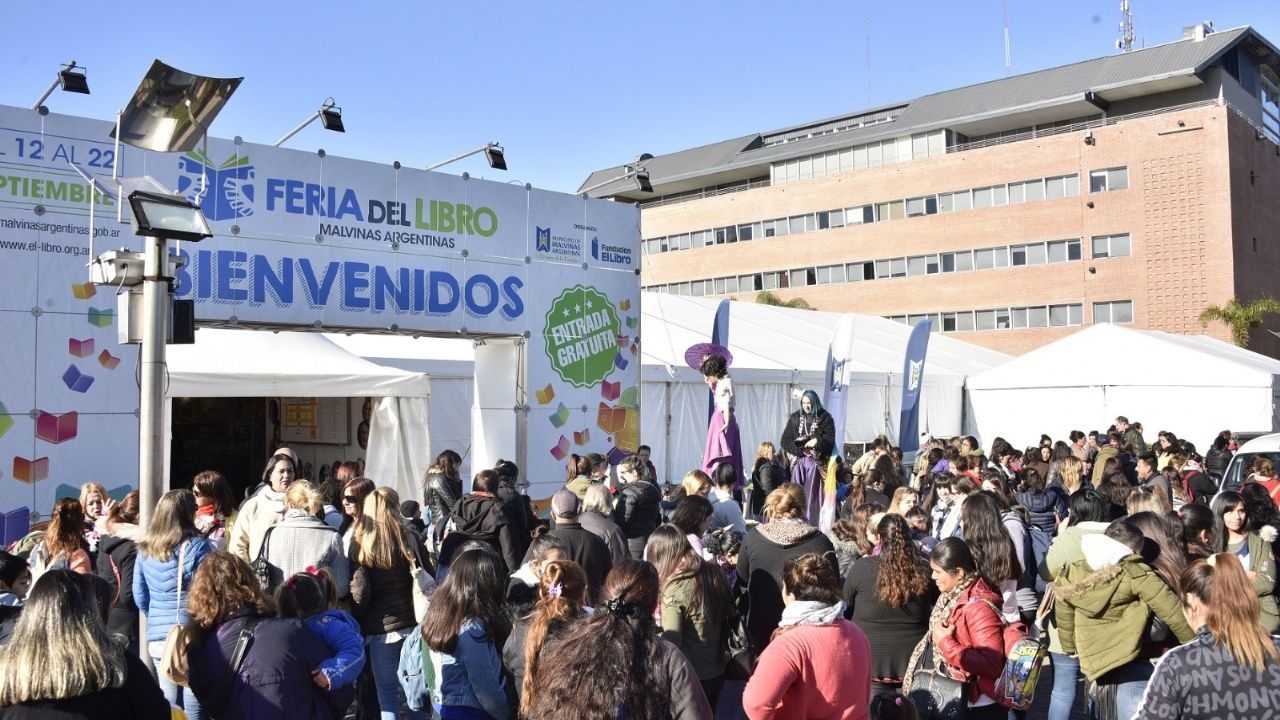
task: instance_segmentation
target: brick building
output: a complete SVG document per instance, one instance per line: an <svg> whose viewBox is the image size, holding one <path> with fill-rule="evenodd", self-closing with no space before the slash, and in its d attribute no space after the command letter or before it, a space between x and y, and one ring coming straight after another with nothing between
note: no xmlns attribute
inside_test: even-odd
<svg viewBox="0 0 1280 720"><path fill-rule="evenodd" d="M925 96L911 101L729 140L643 160L654 192L640 192L623 168L600 169L584 182L594 196L641 203L644 247L641 281L647 290L751 300L762 290L804 299L818 309L880 315L910 323L930 315L937 330L1008 353L1023 353L1093 323L1116 322L1180 333L1206 333L1230 341L1229 329L1218 323L1203 329L1197 318L1206 306L1276 294L1280 250L1280 50L1250 27L1221 31L1197 25L1176 42ZM1280 358L1280 338L1255 331L1249 347ZM1280 330L1280 318L1271 318L1266 327Z"/></svg>

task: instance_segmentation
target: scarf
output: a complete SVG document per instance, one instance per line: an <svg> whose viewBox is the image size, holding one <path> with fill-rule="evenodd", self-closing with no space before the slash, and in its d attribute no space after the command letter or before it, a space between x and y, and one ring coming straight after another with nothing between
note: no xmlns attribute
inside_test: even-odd
<svg viewBox="0 0 1280 720"><path fill-rule="evenodd" d="M807 397L810 401L811 412L806 414L803 410L803 404L799 414L799 419L797 437L802 437L811 436L815 433L818 422L823 412L823 408L817 393L811 390L806 390L801 397Z"/></svg>
<svg viewBox="0 0 1280 720"><path fill-rule="evenodd" d="M950 618L960 597L969 590L977 578L976 574L967 578L949 593L943 595L939 599L931 613L929 620L929 629L914 649L909 659L902 689L904 695L909 694L914 673L919 667L926 650L932 643L932 630ZM939 664L939 658L934 657L933 661L935 665Z"/></svg>
<svg viewBox="0 0 1280 720"><path fill-rule="evenodd" d="M779 629L800 625L828 625L843 617L846 606L843 601L838 601L832 605L816 601L804 601L796 600L784 607L779 624Z"/></svg>

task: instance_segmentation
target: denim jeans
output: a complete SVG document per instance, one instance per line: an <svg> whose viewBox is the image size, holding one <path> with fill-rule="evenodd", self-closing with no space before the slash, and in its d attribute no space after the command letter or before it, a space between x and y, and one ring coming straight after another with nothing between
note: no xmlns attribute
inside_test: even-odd
<svg viewBox="0 0 1280 720"><path fill-rule="evenodd" d="M164 641L149 641L147 648L156 670L156 676L161 690L167 702L172 706L182 708L186 714L188 720L203 720L204 714L199 702L190 690L174 684L158 671L164 645Z"/></svg>
<svg viewBox="0 0 1280 720"><path fill-rule="evenodd" d="M366 644L368 652L368 660L372 671L377 692L381 720L397 720L401 704L402 692L397 674L398 666L403 639L389 644L385 635L374 635L366 637ZM409 711L410 720L428 720L429 714L423 711Z"/></svg>
<svg viewBox="0 0 1280 720"><path fill-rule="evenodd" d="M1051 653L1053 675L1052 692L1046 720L1070 720L1077 694L1077 688L1079 676L1079 660L1062 653Z"/></svg>
<svg viewBox="0 0 1280 720"><path fill-rule="evenodd" d="M1100 684L1113 684L1116 689L1116 713L1115 717L1125 719L1134 717L1140 706L1147 685L1154 671L1154 667L1149 660L1139 658L1107 673L1099 679Z"/></svg>

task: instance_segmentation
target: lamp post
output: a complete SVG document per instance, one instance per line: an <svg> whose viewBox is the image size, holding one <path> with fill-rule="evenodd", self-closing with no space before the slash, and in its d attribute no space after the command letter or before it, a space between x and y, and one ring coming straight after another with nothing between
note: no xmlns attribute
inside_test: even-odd
<svg viewBox="0 0 1280 720"><path fill-rule="evenodd" d="M90 93L84 68L80 66L73 60L61 69L56 78L32 106L32 110L37 110L42 115L47 115L49 109L43 104L57 88L61 87L63 91L85 94Z"/></svg>
<svg viewBox="0 0 1280 720"><path fill-rule="evenodd" d="M168 243L170 239L196 242L213 235L205 217L198 207L182 196L136 190L128 195L135 233L147 239L144 256L140 361L140 418L139 477L145 479L140 485L140 507L149 515L158 499L156 495L162 486L164 470L164 379L167 375L165 357L170 285L172 278L165 275L168 265Z"/></svg>
<svg viewBox="0 0 1280 720"><path fill-rule="evenodd" d="M578 194L586 197L592 192L614 183L633 179L641 192L653 193L648 170L644 164L653 159L653 155L645 153L637 157L633 164L623 165L623 172L616 176L579 190Z"/></svg>

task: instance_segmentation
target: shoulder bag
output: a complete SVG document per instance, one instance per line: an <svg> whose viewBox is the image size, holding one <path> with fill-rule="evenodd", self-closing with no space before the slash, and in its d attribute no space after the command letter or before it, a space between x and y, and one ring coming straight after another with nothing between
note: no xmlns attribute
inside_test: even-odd
<svg viewBox="0 0 1280 720"><path fill-rule="evenodd" d="M968 702L966 682L952 678L944 666L934 660L934 645L931 639L926 639L928 646L918 668L914 669L910 674L910 689L908 696L917 711L920 720L962 720L967 716Z"/></svg>
<svg viewBox="0 0 1280 720"><path fill-rule="evenodd" d="M169 630L165 639L159 663L159 672L172 683L184 687L188 687L188 649L190 638L185 624L174 624ZM182 589L185 553L189 539L180 546L176 569L177 581L175 620L182 607Z"/></svg>
<svg viewBox="0 0 1280 720"><path fill-rule="evenodd" d="M271 587L270 566L268 560L268 550L270 537L277 525L272 525L265 533L258 553L251 566L262 590L269 593Z"/></svg>

